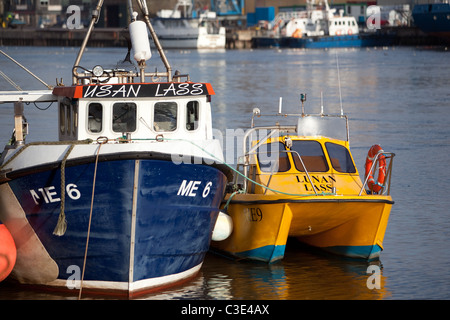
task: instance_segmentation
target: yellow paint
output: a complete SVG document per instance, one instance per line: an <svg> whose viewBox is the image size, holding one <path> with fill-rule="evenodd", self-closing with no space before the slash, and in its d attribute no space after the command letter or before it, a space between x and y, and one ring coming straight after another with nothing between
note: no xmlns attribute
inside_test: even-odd
<svg viewBox="0 0 450 320"><path fill-rule="evenodd" d="M244 205L236 204L229 207L228 213L234 222L232 235L227 239L222 241L214 242L214 246L219 249L234 254L267 246L276 245L285 245L288 237L292 215L289 207L285 204L281 203L269 207L262 205Z"/></svg>

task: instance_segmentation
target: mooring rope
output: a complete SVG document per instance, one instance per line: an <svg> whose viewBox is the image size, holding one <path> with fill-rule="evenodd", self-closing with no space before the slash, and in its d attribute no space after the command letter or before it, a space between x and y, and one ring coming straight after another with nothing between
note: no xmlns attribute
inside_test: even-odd
<svg viewBox="0 0 450 320"><path fill-rule="evenodd" d="M89 218L87 235L85 249L81 279L80 284L80 289L78 298L80 301L82 292L84 276L87 257L88 247L89 242L91 225L93 208L94 199L95 191L95 187L97 171L98 162L100 150L102 145L108 142L108 138L102 137L100 137L96 140L99 144L96 157L94 171L93 182L92 191L91 202Z"/></svg>
<svg viewBox="0 0 450 320"><path fill-rule="evenodd" d="M61 236L65 234L67 227L67 222L65 218L65 168L67 159L69 155L75 146L75 144L71 144L68 150L65 154L63 159L61 163L61 196L60 213L59 215L57 224L53 232L54 235Z"/></svg>

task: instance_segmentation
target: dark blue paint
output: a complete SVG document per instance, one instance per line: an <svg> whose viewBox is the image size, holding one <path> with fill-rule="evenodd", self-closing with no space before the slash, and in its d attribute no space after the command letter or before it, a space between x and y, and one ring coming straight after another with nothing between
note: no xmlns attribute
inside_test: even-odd
<svg viewBox="0 0 450 320"><path fill-rule="evenodd" d="M140 160L138 191L136 213L136 231L134 265L134 280L141 280L185 271L201 263L209 247L210 239L224 191L226 179L222 172L210 166L190 164L175 164L169 161L155 160ZM130 249L133 191L135 160L122 160L98 163L88 254L84 279L91 280L128 282L129 278ZM56 261L59 267L59 279L66 279L71 275L65 272L70 265L76 265L82 268L87 234L91 200L94 169L94 163L65 168L65 184L75 183L81 194L80 200L72 200L66 192L65 201L65 211L67 222L67 232L62 236L56 236L52 234L57 222L60 211L60 202L46 203L42 198L36 206L29 190L55 186L53 199L61 198L60 184L61 180L60 169L31 174L8 182L27 215L29 221L52 258ZM178 190L183 180L201 181L196 197L177 196ZM214 182L207 197L202 196L203 189L208 181Z"/></svg>

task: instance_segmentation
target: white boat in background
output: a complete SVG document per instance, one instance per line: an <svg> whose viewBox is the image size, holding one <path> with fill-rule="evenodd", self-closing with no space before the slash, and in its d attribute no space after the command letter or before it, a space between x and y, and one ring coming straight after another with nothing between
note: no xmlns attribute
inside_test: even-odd
<svg viewBox="0 0 450 320"><path fill-rule="evenodd" d="M178 1L174 10L161 10L157 13L157 17L152 19L152 23L161 43L164 48L191 49L221 49L225 48L226 40L226 32L225 28L220 26L215 12L205 11L198 14L192 10L192 0L185 1ZM183 13L178 9L183 6Z"/></svg>
<svg viewBox="0 0 450 320"><path fill-rule="evenodd" d="M385 36L381 36L377 33L360 33L357 21L354 16L345 16L343 10L338 10L335 8L330 8L327 0L307 0L307 7L306 11L281 12L277 16L271 23L267 24L267 30L263 30L260 34L252 38L252 47L264 47L310 48L360 47L379 46L386 46L392 44L392 38Z"/></svg>

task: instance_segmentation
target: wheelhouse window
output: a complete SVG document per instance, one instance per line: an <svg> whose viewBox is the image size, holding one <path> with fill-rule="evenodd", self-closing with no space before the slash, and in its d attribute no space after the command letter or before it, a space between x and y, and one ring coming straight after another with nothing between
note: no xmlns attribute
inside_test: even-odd
<svg viewBox="0 0 450 320"><path fill-rule="evenodd" d="M290 165L287 152L286 151L283 143L279 142L269 143L261 145L258 149L257 152L258 161L261 171L266 172L285 172L290 169Z"/></svg>
<svg viewBox="0 0 450 320"><path fill-rule="evenodd" d="M88 107L88 131L92 133L98 133L102 131L103 113L103 107L101 103L90 103Z"/></svg>
<svg viewBox="0 0 450 320"><path fill-rule="evenodd" d="M123 132L121 133L130 132L134 132L136 129L137 107L135 103L131 103L127 102L125 103L122 102L113 104L113 117L112 122L113 120L112 127L114 132Z"/></svg>
<svg viewBox="0 0 450 320"><path fill-rule="evenodd" d="M178 110L176 102L158 102L154 104L153 126L155 131L160 132L166 132L175 131L177 128L177 110Z"/></svg>
<svg viewBox="0 0 450 320"><path fill-rule="evenodd" d="M290 151L296 151L292 153L294 159L294 163L297 170L301 172L305 172L305 165L307 172L324 172L328 171L328 165L321 145L319 142L310 140L294 140ZM301 162L299 156L300 156L302 161Z"/></svg>
<svg viewBox="0 0 450 320"><path fill-rule="evenodd" d="M63 134L65 133L66 123L65 125L66 119L66 115L65 117L66 111L66 106L62 101L59 106L59 113L60 129L60 133Z"/></svg>
<svg viewBox="0 0 450 320"><path fill-rule="evenodd" d="M75 137L78 123L78 99L73 99L65 98L60 102L59 110L60 133L63 135L74 135Z"/></svg>
<svg viewBox="0 0 450 320"><path fill-rule="evenodd" d="M186 128L188 131L192 131L197 129L198 127L199 113L199 105L198 101L190 101L187 103L186 110Z"/></svg>
<svg viewBox="0 0 450 320"><path fill-rule="evenodd" d="M350 155L348 149L343 146L333 143L327 142L325 145L331 161L331 163L334 169L339 172L350 173L355 173L356 171L355 167Z"/></svg>
<svg viewBox="0 0 450 320"><path fill-rule="evenodd" d="M70 101L68 105L66 105L66 134L70 135L71 134L72 118L72 112L70 103Z"/></svg>
<svg viewBox="0 0 450 320"><path fill-rule="evenodd" d="M72 101L72 129L74 137L77 133L78 127L78 102L76 101Z"/></svg>

